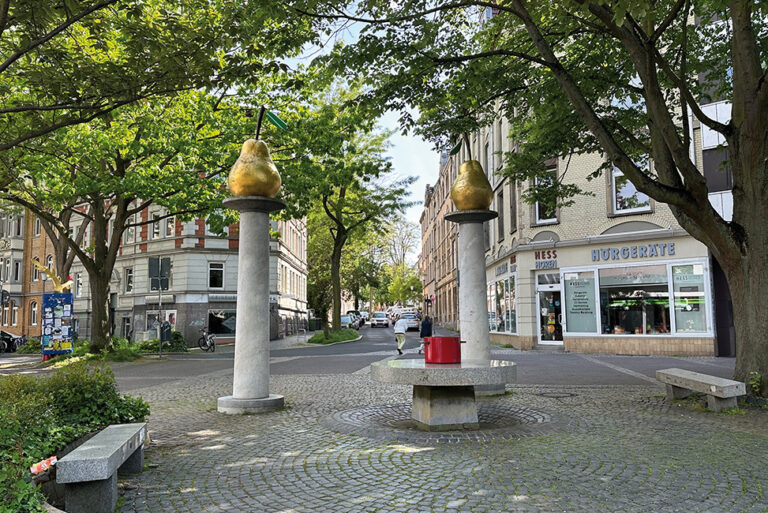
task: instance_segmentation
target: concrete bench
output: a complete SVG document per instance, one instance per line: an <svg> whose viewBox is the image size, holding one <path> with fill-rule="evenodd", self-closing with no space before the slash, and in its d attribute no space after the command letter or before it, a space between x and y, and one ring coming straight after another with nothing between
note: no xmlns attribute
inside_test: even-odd
<svg viewBox="0 0 768 513"><path fill-rule="evenodd" d="M143 464L143 448L147 432L146 423L110 425L57 462L56 481L65 485L65 510L69 513L113 513L117 500L117 472L122 474L141 473Z"/></svg>
<svg viewBox="0 0 768 513"><path fill-rule="evenodd" d="M690 395L693 390L707 395L707 405L710 410L717 412L738 406L736 398L746 394L745 383L677 368L656 371L656 380L665 383L668 397L676 399L682 399Z"/></svg>

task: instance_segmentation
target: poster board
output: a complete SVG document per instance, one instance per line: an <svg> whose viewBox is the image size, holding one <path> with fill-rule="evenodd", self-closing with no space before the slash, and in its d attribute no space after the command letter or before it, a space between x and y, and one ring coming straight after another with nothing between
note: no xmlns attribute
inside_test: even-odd
<svg viewBox="0 0 768 513"><path fill-rule="evenodd" d="M72 325L73 303L73 293L45 293L43 297L42 328L42 355L53 355L68 354L73 352L73 329Z"/></svg>

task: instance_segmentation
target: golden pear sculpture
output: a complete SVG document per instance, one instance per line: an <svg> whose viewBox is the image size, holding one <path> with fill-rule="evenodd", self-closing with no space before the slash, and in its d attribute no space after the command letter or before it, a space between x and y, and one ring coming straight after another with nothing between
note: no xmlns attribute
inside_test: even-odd
<svg viewBox="0 0 768 513"><path fill-rule="evenodd" d="M487 210L491 204L493 197L493 191L480 163L476 160L468 160L461 164L458 170L458 175L451 188L450 195L453 202L458 210Z"/></svg>
<svg viewBox="0 0 768 513"><path fill-rule="evenodd" d="M48 276L52 283L54 292L61 293L70 291L73 281L71 280L62 283L61 279L50 269L42 264L38 261L33 259L32 263L36 268L47 276Z"/></svg>
<svg viewBox="0 0 768 513"><path fill-rule="evenodd" d="M274 163L271 158L268 147L262 140L248 139L244 143L239 157L233 166L228 177L228 187L233 196L263 196L271 198L277 194L281 186L281 178Z"/></svg>

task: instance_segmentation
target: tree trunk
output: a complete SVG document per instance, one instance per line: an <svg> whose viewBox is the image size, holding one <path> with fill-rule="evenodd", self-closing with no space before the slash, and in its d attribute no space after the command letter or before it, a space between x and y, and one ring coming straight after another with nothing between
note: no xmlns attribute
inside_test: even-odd
<svg viewBox="0 0 768 513"><path fill-rule="evenodd" d="M354 300L355 310L358 310L359 312L359 298L358 294L355 294L354 296Z"/></svg>
<svg viewBox="0 0 768 513"><path fill-rule="evenodd" d="M749 253L733 266L724 267L732 298L736 339L736 357L734 379L748 383L756 374L762 377L760 395L768 396L768 338L766 334L768 326L768 276L765 272L767 251L754 251Z"/></svg>
<svg viewBox="0 0 768 513"><path fill-rule="evenodd" d="M331 261L331 268L332 300L333 315L332 324L332 331L340 331L341 303L341 295L340 266L342 253L342 249L346 241L346 232L339 230L334 238L334 244Z"/></svg>
<svg viewBox="0 0 768 513"><path fill-rule="evenodd" d="M91 290L92 322L91 329L90 352L97 353L105 349L109 350L113 347L110 335L109 303L109 278L112 274L107 272L106 277L99 273L93 273L89 272L89 279Z"/></svg>

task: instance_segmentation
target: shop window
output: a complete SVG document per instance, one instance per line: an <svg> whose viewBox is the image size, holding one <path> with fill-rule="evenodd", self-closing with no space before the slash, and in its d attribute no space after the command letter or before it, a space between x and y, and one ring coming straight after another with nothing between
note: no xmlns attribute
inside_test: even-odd
<svg viewBox="0 0 768 513"><path fill-rule="evenodd" d="M671 323L669 309L669 289L666 265L629 267L600 269L599 274L601 316L602 320L601 332L607 334L666 334L671 332Z"/></svg>
<svg viewBox="0 0 768 513"><path fill-rule="evenodd" d="M585 271L581 272L565 272L563 276L566 308L566 330L571 333L595 333L597 329L597 317L595 291L595 280L594 271Z"/></svg>
<svg viewBox="0 0 768 513"><path fill-rule="evenodd" d="M489 330L493 332L517 333L516 318L515 281L514 275L511 277L488 284L487 291L487 299Z"/></svg>
<svg viewBox="0 0 768 513"><path fill-rule="evenodd" d="M232 309L233 310L208 310L208 328L211 333L219 335L230 335L234 336L236 325L236 310Z"/></svg>
<svg viewBox="0 0 768 513"><path fill-rule="evenodd" d="M224 264L220 262L210 262L208 268L209 284L209 288L223 288L224 268Z"/></svg>
<svg viewBox="0 0 768 513"><path fill-rule="evenodd" d="M676 332L681 333L702 333L707 332L706 315L706 291L705 286L706 272L703 264L693 264L691 265L680 265L672 266L672 275L674 291L675 318Z"/></svg>
<svg viewBox="0 0 768 513"><path fill-rule="evenodd" d="M618 168L614 167L612 177L612 185L614 201L614 214L641 212L650 210L650 200L647 195L637 190L633 183L628 180Z"/></svg>

